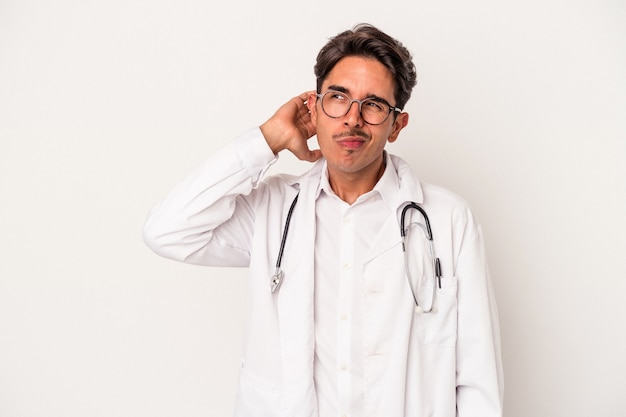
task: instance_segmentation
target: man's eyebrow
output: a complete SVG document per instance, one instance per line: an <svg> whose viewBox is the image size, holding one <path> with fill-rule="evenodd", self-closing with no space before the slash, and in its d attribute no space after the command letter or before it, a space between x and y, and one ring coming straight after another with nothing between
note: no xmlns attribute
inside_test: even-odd
<svg viewBox="0 0 626 417"><path fill-rule="evenodd" d="M337 91L345 94L349 94L349 90L347 88L337 85L330 85L327 89ZM386 103L384 104L390 105L389 101L385 99L374 94L369 94L364 98L371 99L372 99L376 101Z"/></svg>
<svg viewBox="0 0 626 417"><path fill-rule="evenodd" d="M341 86L335 85L331 85L327 87L329 88L327 89L332 90L344 93L349 93L349 90L346 88Z"/></svg>

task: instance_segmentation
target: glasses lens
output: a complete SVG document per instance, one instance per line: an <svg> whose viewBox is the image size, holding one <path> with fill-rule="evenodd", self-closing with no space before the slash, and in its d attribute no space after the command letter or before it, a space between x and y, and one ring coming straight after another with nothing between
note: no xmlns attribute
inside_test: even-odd
<svg viewBox="0 0 626 417"><path fill-rule="evenodd" d="M367 99L362 102L361 107L361 114L363 118L367 123L375 125L383 123L386 119L389 114L389 106L382 102L372 99Z"/></svg>
<svg viewBox="0 0 626 417"><path fill-rule="evenodd" d="M366 99L360 102L351 100L348 96L342 93L333 91L327 91L322 97L322 109L330 118L339 118L344 116L348 113L353 102L360 104L361 116L366 123L374 125L383 123L386 119L390 112L390 106L383 102L375 99Z"/></svg>
<svg viewBox="0 0 626 417"><path fill-rule="evenodd" d="M330 91L323 94L322 105L323 109L328 116L333 118L337 118L342 117L348 113L351 103L351 101L345 94L337 92Z"/></svg>

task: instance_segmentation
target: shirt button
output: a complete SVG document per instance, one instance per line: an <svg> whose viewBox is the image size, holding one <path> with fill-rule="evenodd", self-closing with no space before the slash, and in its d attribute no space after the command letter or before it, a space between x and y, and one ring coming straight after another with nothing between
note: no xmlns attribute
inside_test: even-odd
<svg viewBox="0 0 626 417"><path fill-rule="evenodd" d="M349 270L350 268L350 264L344 264L343 267L344 270Z"/></svg>
<svg viewBox="0 0 626 417"><path fill-rule="evenodd" d="M344 371L348 369L347 365L346 364L342 364L340 368L343 372Z"/></svg>
<svg viewBox="0 0 626 417"><path fill-rule="evenodd" d="M346 320L348 319L348 315L346 314L342 314L340 317L340 319L345 321Z"/></svg>

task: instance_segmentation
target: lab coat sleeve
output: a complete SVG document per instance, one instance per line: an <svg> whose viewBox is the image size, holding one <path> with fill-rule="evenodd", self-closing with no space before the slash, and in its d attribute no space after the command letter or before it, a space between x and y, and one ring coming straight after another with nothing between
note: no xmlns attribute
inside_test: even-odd
<svg viewBox="0 0 626 417"><path fill-rule="evenodd" d="M500 347L500 336L496 304L485 254L482 232L480 226L474 224L469 213L469 221L461 246L456 269L458 280L458 326L457 349L457 416L462 417L502 417L503 377Z"/></svg>
<svg viewBox="0 0 626 417"><path fill-rule="evenodd" d="M255 214L252 192L259 184L265 172L276 158L264 139L260 130L256 128L243 134L225 147L205 160L195 171L173 189L168 196L151 210L144 227L143 237L147 245L159 255L176 260L199 265L218 266L248 266L250 257L250 248L254 226Z"/></svg>

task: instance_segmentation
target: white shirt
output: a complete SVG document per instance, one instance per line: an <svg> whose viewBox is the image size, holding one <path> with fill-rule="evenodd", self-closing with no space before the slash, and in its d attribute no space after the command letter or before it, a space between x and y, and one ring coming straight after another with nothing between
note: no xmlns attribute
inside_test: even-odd
<svg viewBox="0 0 626 417"><path fill-rule="evenodd" d="M366 254L385 223L387 216L395 212L383 197L391 192L398 181L395 171L386 170L372 191L362 195L351 205L340 199L331 188L325 167L321 178L319 195L316 202L315 277L315 361L314 374L320 417L364 417L365 382L364 378L363 299L365 289L362 272Z"/></svg>

